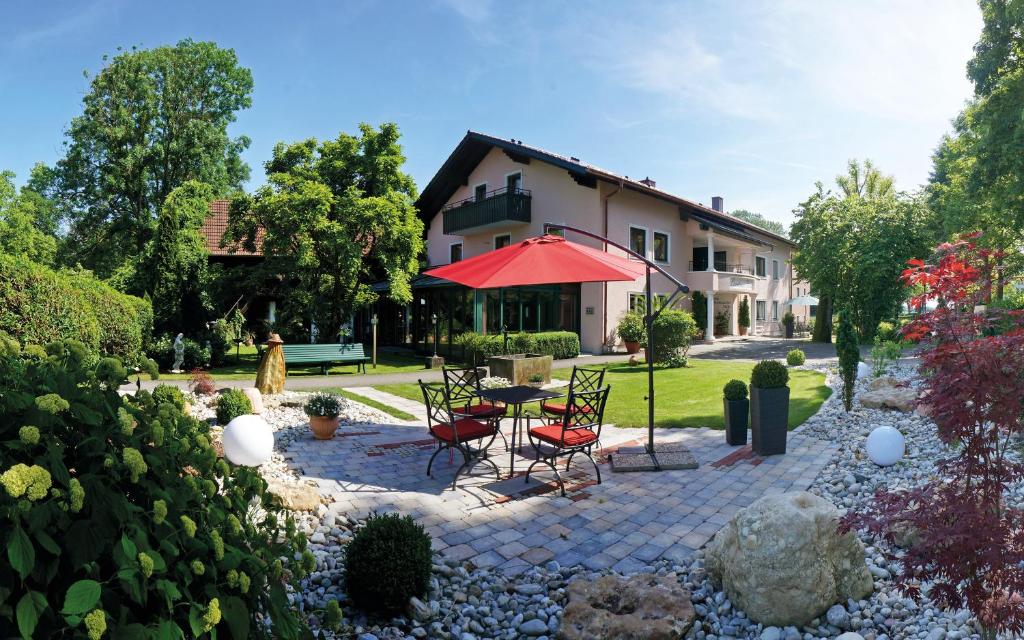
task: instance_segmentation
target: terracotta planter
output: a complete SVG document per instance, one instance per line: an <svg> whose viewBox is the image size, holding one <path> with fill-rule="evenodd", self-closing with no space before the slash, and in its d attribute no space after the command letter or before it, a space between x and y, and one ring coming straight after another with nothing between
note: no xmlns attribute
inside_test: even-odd
<svg viewBox="0 0 1024 640"><path fill-rule="evenodd" d="M748 329L748 327L740 325L738 329L739 333L740 336L744 336L747 335Z"/></svg>
<svg viewBox="0 0 1024 640"><path fill-rule="evenodd" d="M624 344L627 354L635 354L639 352L641 347L640 342L635 342L625 341Z"/></svg>
<svg viewBox="0 0 1024 640"><path fill-rule="evenodd" d="M340 417L310 416L309 418L310 426L315 438L321 440L328 440L332 438L339 427Z"/></svg>

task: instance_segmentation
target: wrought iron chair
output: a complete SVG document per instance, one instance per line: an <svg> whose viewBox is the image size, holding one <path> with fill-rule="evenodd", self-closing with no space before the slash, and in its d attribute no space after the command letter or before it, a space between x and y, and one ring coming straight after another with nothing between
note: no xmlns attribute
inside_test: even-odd
<svg viewBox="0 0 1024 640"><path fill-rule="evenodd" d="M476 367L464 368L445 366L442 369L447 396L453 407L458 411L483 420L493 422L505 445L505 450L508 451L508 441L500 430L500 421L507 413L506 407L496 405L492 402L482 399L480 395L481 391L479 371Z"/></svg>
<svg viewBox="0 0 1024 640"><path fill-rule="evenodd" d="M569 389L570 396L573 392L584 392L593 391L601 388L605 374L605 368L584 367L574 366L570 380ZM542 414L548 417L559 418L566 412L567 403L544 401L540 405Z"/></svg>
<svg viewBox="0 0 1024 640"><path fill-rule="evenodd" d="M444 384L430 384L419 381L427 412L429 432L439 445L428 462L427 475L431 477L432 463L442 450L459 451L463 457L463 463L456 471L451 488L455 490L457 480L460 474L476 462L486 462L494 469L497 479L501 478L500 471L495 463L487 458L487 451L499 432L495 422L488 420L482 420L469 414L454 412Z"/></svg>
<svg viewBox="0 0 1024 640"><path fill-rule="evenodd" d="M587 457L594 466L597 476L597 484L601 482L600 470L592 455L592 449L599 441L605 406L610 388L609 386L590 391L570 391L566 404L567 408L561 417L544 426L530 428L527 433L531 444L536 452L536 457L527 470L524 482L529 482L529 477L532 470L537 464L547 464L554 472L563 496L566 495L564 484L556 463L559 456L568 456L566 467L567 472L574 456L579 452Z"/></svg>

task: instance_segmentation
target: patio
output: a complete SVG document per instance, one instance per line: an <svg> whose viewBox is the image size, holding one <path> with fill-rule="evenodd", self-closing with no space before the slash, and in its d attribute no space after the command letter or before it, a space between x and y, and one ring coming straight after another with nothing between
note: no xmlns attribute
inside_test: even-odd
<svg viewBox="0 0 1024 640"><path fill-rule="evenodd" d="M470 476L460 476L458 490L448 489L460 457L451 465L444 453L434 462L433 479L426 476L427 462L436 445L424 426L379 424L342 429L332 441L296 440L283 452L289 465L304 477L313 480L331 501L330 510L357 516L373 511L407 513L425 526L441 556L512 575L553 560L561 565L634 572L660 558L681 562L706 543L735 512L765 494L807 489L834 451L836 445L802 434L800 429L790 433L788 454L766 458L755 457L748 447L727 446L723 432L707 429L656 429L657 442L680 442L690 449L700 464L699 469L653 473L613 473L604 456L600 457L603 483L598 485L588 460L577 460L565 477L568 496L560 497L551 472L536 471L527 485L521 477L533 455L524 439L523 455L516 455L517 477L496 481L490 465L477 465ZM601 434L606 454L621 446L643 443L644 431L605 426ZM508 471L508 454L498 438L489 450L504 475ZM511 421L505 419L502 431L511 436Z"/></svg>

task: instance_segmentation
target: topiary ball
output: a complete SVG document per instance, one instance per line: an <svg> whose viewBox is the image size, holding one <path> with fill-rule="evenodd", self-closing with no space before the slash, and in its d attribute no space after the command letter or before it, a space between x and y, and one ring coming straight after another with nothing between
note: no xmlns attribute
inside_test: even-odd
<svg viewBox="0 0 1024 640"><path fill-rule="evenodd" d="M152 392L152 396L157 404L164 403L169 403L173 405L179 410L183 410L185 405L185 396L177 387L166 384L160 384L155 387Z"/></svg>
<svg viewBox="0 0 1024 640"><path fill-rule="evenodd" d="M750 386L757 388L779 388L787 386L789 375L787 367L777 360L763 360L753 367Z"/></svg>
<svg viewBox="0 0 1024 640"><path fill-rule="evenodd" d="M748 396L748 391L746 383L737 379L733 379L726 384L723 389L724 396L726 400L745 400Z"/></svg>
<svg viewBox="0 0 1024 640"><path fill-rule="evenodd" d="M216 416L218 423L225 426L238 416L252 413L252 405L250 401L243 391L239 389L229 389L224 391L217 401Z"/></svg>
<svg viewBox="0 0 1024 640"><path fill-rule="evenodd" d="M806 360L805 353L799 349L793 349L787 353L787 364L791 366L800 366L804 364Z"/></svg>
<svg viewBox="0 0 1024 640"><path fill-rule="evenodd" d="M396 514L372 515L367 519L365 526L356 532L346 551L345 570L346 589L355 604L364 610L392 614L403 611L412 596L422 597L428 589L431 570L431 540L425 530L410 517Z"/></svg>

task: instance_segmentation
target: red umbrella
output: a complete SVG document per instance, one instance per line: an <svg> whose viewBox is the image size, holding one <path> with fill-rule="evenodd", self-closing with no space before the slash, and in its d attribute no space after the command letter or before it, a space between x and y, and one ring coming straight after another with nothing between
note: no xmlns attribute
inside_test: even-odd
<svg viewBox="0 0 1024 640"><path fill-rule="evenodd" d="M645 263L610 254L601 250L568 241L561 236L545 235L527 239L519 243L451 264L426 271L426 275L451 281L476 289L498 288L546 284L618 281L633 281L646 275Z"/></svg>

